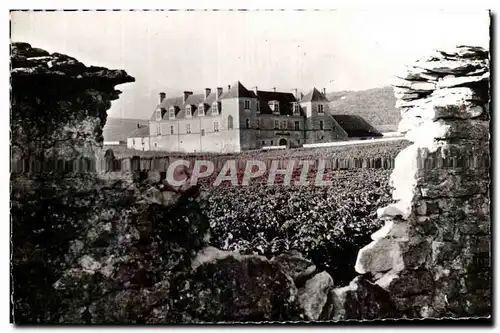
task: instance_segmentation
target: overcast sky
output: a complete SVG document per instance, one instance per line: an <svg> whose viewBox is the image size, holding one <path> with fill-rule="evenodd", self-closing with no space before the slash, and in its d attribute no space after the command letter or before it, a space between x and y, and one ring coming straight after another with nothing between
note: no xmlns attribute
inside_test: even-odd
<svg viewBox="0 0 500 333"><path fill-rule="evenodd" d="M24 41L48 51L68 54L88 65L96 65L125 70L137 79L135 83L118 86L124 92L108 113L111 117L138 118L150 118L157 101L159 91L165 91L169 97L187 89L200 94L203 88L221 86L227 89L227 85L239 80L248 88L256 86L263 90L275 88L282 91L291 91L294 87L306 92L314 86L320 89L325 87L327 91L360 90L388 85L398 69L434 48L448 45L469 44L489 47L489 20L487 11L447 11L427 10L389 11L385 9L378 11L343 10L333 11L262 11L232 12L228 11L154 12L11 12L11 29L12 41Z"/></svg>

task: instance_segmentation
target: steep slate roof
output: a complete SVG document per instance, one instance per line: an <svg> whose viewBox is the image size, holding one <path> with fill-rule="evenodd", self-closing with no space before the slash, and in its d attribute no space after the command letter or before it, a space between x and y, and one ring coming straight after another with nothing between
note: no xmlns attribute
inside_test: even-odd
<svg viewBox="0 0 500 333"><path fill-rule="evenodd" d="M306 94L301 100L301 102L329 102L323 94L319 92L316 88L313 88L313 90Z"/></svg>
<svg viewBox="0 0 500 333"><path fill-rule="evenodd" d="M133 138L134 137L148 137L150 134L149 127L150 126L146 125L139 128L130 134L129 137Z"/></svg>
<svg viewBox="0 0 500 333"><path fill-rule="evenodd" d="M295 97L292 93L277 92L271 91L263 91L257 90L257 96L260 106L260 114L274 114L270 107L268 103L271 101L275 100L279 102L280 115L293 115L292 103L297 101ZM303 114L301 110L301 115Z"/></svg>
<svg viewBox="0 0 500 333"><path fill-rule="evenodd" d="M257 98L260 104L260 114L271 114L273 113L268 104L271 101L275 100L280 103L280 115L293 115L292 102L298 102L293 94L289 93L270 91L264 91L258 90L256 95L254 91L246 89L241 82L236 81L228 91L224 91L219 97L219 99L238 98ZM177 97L165 98L159 106L166 111L162 119L168 119L168 112L171 106L176 107L176 119L181 119L185 117L185 105L192 104L192 117L198 116L198 107L202 102L206 104L205 115L211 116L212 105L216 98L217 89L209 94L205 101L204 94L189 95L184 105L183 100L183 96ZM309 95L315 95L313 91L322 96L315 88ZM156 117L154 112L150 119L155 121ZM225 111L221 109L221 114ZM302 109L300 112L303 115Z"/></svg>
<svg viewBox="0 0 500 333"><path fill-rule="evenodd" d="M249 91L238 81L237 82L230 86L230 90L222 94L221 98L254 98L255 94L254 93Z"/></svg>
<svg viewBox="0 0 500 333"><path fill-rule="evenodd" d="M216 91L210 93L205 101L204 94L189 95L186 100L186 104L183 103L183 96L177 97L165 98L160 105L160 108L165 109L166 111L162 119L168 119L168 114L170 107L174 106L176 109L176 119L183 118L185 117L185 107L190 104L192 105L192 114L194 117L198 116L198 107L202 102L207 105L205 113L206 115L210 115L212 104L216 98ZM150 120L155 120L156 117L154 112ZM221 96L218 98L222 98L222 94Z"/></svg>
<svg viewBox="0 0 500 333"><path fill-rule="evenodd" d="M359 116L342 114L338 115L333 114L332 116L337 122L345 131L349 137L378 137L383 135L366 121L366 120Z"/></svg>

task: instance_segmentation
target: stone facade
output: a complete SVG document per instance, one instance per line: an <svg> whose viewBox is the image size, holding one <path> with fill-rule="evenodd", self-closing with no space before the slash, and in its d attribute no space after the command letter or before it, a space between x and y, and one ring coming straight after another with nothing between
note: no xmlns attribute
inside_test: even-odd
<svg viewBox="0 0 500 333"><path fill-rule="evenodd" d="M346 139L348 135L329 113L328 102L324 94L315 89L304 96L297 94L272 91L263 91L256 88L252 91L246 89L239 81L225 91L219 87L213 92L207 88L204 94L194 95L187 90L182 97L166 98L164 93L160 93L160 101L150 121L149 142L150 150L193 152L237 152L245 150L258 149L268 146L280 146L297 147L307 143L318 143Z"/></svg>
<svg viewBox="0 0 500 333"><path fill-rule="evenodd" d="M385 220L385 226L371 237L374 241L359 251L355 269L359 274L371 274L376 284L388 292L396 308L398 317L448 317L491 316L490 210L489 183L490 156L489 151L489 53L482 48L461 46L453 50L440 51L416 62L394 82L396 96L403 117L399 128L413 144L399 153L391 178L395 203L378 210L378 218Z"/></svg>

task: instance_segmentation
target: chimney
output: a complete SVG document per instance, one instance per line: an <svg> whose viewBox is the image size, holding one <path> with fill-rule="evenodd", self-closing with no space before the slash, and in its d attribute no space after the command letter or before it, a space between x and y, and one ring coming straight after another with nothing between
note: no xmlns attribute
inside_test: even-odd
<svg viewBox="0 0 500 333"><path fill-rule="evenodd" d="M325 98L326 96L326 88L323 88L323 94Z"/></svg>
<svg viewBox="0 0 500 333"><path fill-rule="evenodd" d="M218 100L220 96L223 92L223 88L221 87L217 87L217 91L216 98Z"/></svg>
<svg viewBox="0 0 500 333"><path fill-rule="evenodd" d="M183 104L185 104L188 97L194 93L190 91L184 91L183 94Z"/></svg>
<svg viewBox="0 0 500 333"><path fill-rule="evenodd" d="M276 87L273 87L273 91L276 92Z"/></svg>
<svg viewBox="0 0 500 333"><path fill-rule="evenodd" d="M254 92L257 96L258 91L258 87L256 86L252 89L254 89Z"/></svg>
<svg viewBox="0 0 500 333"><path fill-rule="evenodd" d="M164 92L160 92L159 95L160 97L159 100L160 105L164 99L165 99L166 95Z"/></svg>
<svg viewBox="0 0 500 333"><path fill-rule="evenodd" d="M304 93L300 92L298 94L298 99L299 101L303 99L303 94Z"/></svg>
<svg viewBox="0 0 500 333"><path fill-rule="evenodd" d="M228 92L231 88L231 85L228 85Z"/></svg>
<svg viewBox="0 0 500 333"><path fill-rule="evenodd" d="M298 91L296 87L294 90L293 88L293 93L295 98L298 100L299 99L298 96Z"/></svg>
<svg viewBox="0 0 500 333"><path fill-rule="evenodd" d="M137 127L138 129L141 128L141 124L139 123L137 123Z"/></svg>
<svg viewBox="0 0 500 333"><path fill-rule="evenodd" d="M211 89L209 88L205 88L205 100L207 99L211 92Z"/></svg>

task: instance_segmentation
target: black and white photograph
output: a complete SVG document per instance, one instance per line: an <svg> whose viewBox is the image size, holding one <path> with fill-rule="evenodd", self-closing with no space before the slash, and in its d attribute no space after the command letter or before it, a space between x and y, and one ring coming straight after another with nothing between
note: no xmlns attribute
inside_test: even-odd
<svg viewBox="0 0 500 333"><path fill-rule="evenodd" d="M10 321L14 326L51 325L322 324L333 326L379 322L394 325L448 320L492 323L493 295L492 227L492 136L491 33L495 14L484 8L348 9L236 9L212 10L207 2L207 9L105 10L10 10L9 163Z"/></svg>

